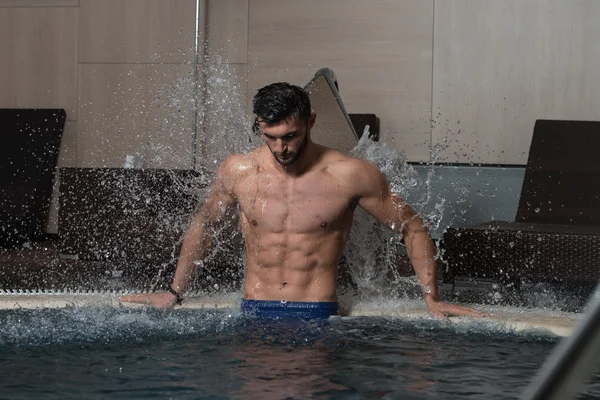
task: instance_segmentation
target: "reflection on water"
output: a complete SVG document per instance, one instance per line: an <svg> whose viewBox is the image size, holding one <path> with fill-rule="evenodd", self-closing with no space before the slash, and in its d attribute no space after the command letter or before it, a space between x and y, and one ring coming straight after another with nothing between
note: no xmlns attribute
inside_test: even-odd
<svg viewBox="0 0 600 400"><path fill-rule="evenodd" d="M245 398L270 398L305 398L318 397L318 394L352 392L351 388L328 376L336 367L332 356L335 350L327 348L290 346L282 347L256 344L246 345L236 344L230 347L233 355L239 362L235 369L235 375L242 379L242 385L231 394Z"/></svg>
<svg viewBox="0 0 600 400"><path fill-rule="evenodd" d="M493 330L480 321L468 327L428 320L405 321L389 318L373 317L335 318L319 322L269 322L243 317L236 311L172 310L168 311L97 308L73 308L69 309L34 311L30 310L2 311L0 317L5 323L0 326L1 393L33 398L85 397L90 398L351 398L516 398L557 343L556 338L540 334ZM596 377L586 388L588 396L600 396L600 378Z"/></svg>

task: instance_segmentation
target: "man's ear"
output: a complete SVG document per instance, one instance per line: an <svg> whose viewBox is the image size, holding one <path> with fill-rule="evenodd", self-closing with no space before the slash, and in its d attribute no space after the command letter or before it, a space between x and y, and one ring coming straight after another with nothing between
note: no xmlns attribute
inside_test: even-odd
<svg viewBox="0 0 600 400"><path fill-rule="evenodd" d="M260 133L260 127L257 114L256 116L255 114L254 121L252 127L252 129L253 133L259 135Z"/></svg>
<svg viewBox="0 0 600 400"><path fill-rule="evenodd" d="M316 112L312 111L309 120L309 124L308 122L309 129L312 129L315 123L316 119Z"/></svg>

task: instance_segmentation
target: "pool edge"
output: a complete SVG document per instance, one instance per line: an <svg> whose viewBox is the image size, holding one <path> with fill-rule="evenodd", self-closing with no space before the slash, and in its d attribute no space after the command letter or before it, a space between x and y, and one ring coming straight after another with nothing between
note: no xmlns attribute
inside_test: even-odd
<svg viewBox="0 0 600 400"><path fill-rule="evenodd" d="M484 311L488 312L491 316L480 319L465 317L450 317L450 322L458 324L466 324L484 321L492 325L496 329L507 330L517 332L538 331L561 337L570 336L582 315L578 313L555 313L542 310L521 309L502 307L484 306ZM144 308L148 305L119 302L119 294L2 294L0 298L0 310L33 309L51 309L73 307L103 307ZM343 308L342 315L346 317L360 317L379 316L404 319L431 319L423 302L389 301L384 304L378 303L360 303ZM189 297L176 309L238 310L240 300L237 295L220 295L218 296L205 296ZM482 305L477 307L482 310Z"/></svg>

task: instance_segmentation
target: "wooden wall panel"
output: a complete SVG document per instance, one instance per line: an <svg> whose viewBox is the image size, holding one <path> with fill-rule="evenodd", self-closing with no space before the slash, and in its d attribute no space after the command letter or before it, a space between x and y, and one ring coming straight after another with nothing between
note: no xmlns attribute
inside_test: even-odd
<svg viewBox="0 0 600 400"><path fill-rule="evenodd" d="M75 7L79 6L79 0L0 0L0 7Z"/></svg>
<svg viewBox="0 0 600 400"><path fill-rule="evenodd" d="M249 99L253 96L257 87L278 80L294 81L298 84L305 84L320 67L331 67L338 77L342 98L349 112L360 113L376 113L380 118L383 139L392 147L405 150L410 160L429 160L430 132L433 19L433 0L413 0L368 2L357 0L337 0L323 1L311 0L279 2L276 8L270 0L252 0L249 5Z"/></svg>
<svg viewBox="0 0 600 400"><path fill-rule="evenodd" d="M81 22L79 31L81 44L79 61L83 63L194 63L196 5L196 0L178 0L174 1L156 0L81 0L80 4Z"/></svg>
<svg viewBox="0 0 600 400"><path fill-rule="evenodd" d="M597 20L600 13L600 2L592 0L565 1L559 0L541 0L528 2L517 0L447 0L435 2L435 15L433 111L434 115L433 143L445 148L441 153L443 161L526 164L535 119L600 119L600 25Z"/></svg>
<svg viewBox="0 0 600 400"><path fill-rule="evenodd" d="M0 8L0 55L0 98L0 108L65 108L68 120L77 120L77 60L78 42L77 38L78 16L78 8Z"/></svg>
<svg viewBox="0 0 600 400"><path fill-rule="evenodd" d="M123 167L126 155L138 154L145 160L143 166L151 168L168 168L183 169L192 167L192 133L194 125L194 90L193 67L186 65L134 65L112 64L82 64L80 68L80 110L78 148L78 164L82 167Z"/></svg>
<svg viewBox="0 0 600 400"><path fill-rule="evenodd" d="M220 54L226 62L233 63L247 63L248 57L248 0L210 0L208 4L208 50L210 55Z"/></svg>

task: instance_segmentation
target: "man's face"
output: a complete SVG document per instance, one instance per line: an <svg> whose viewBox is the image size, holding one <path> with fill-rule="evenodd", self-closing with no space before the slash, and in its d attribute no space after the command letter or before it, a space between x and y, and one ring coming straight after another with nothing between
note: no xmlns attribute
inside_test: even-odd
<svg viewBox="0 0 600 400"><path fill-rule="evenodd" d="M276 124L268 124L259 120L259 123L264 140L278 163L284 166L289 166L296 162L300 157L307 145L310 129L309 124L298 117L294 117Z"/></svg>

